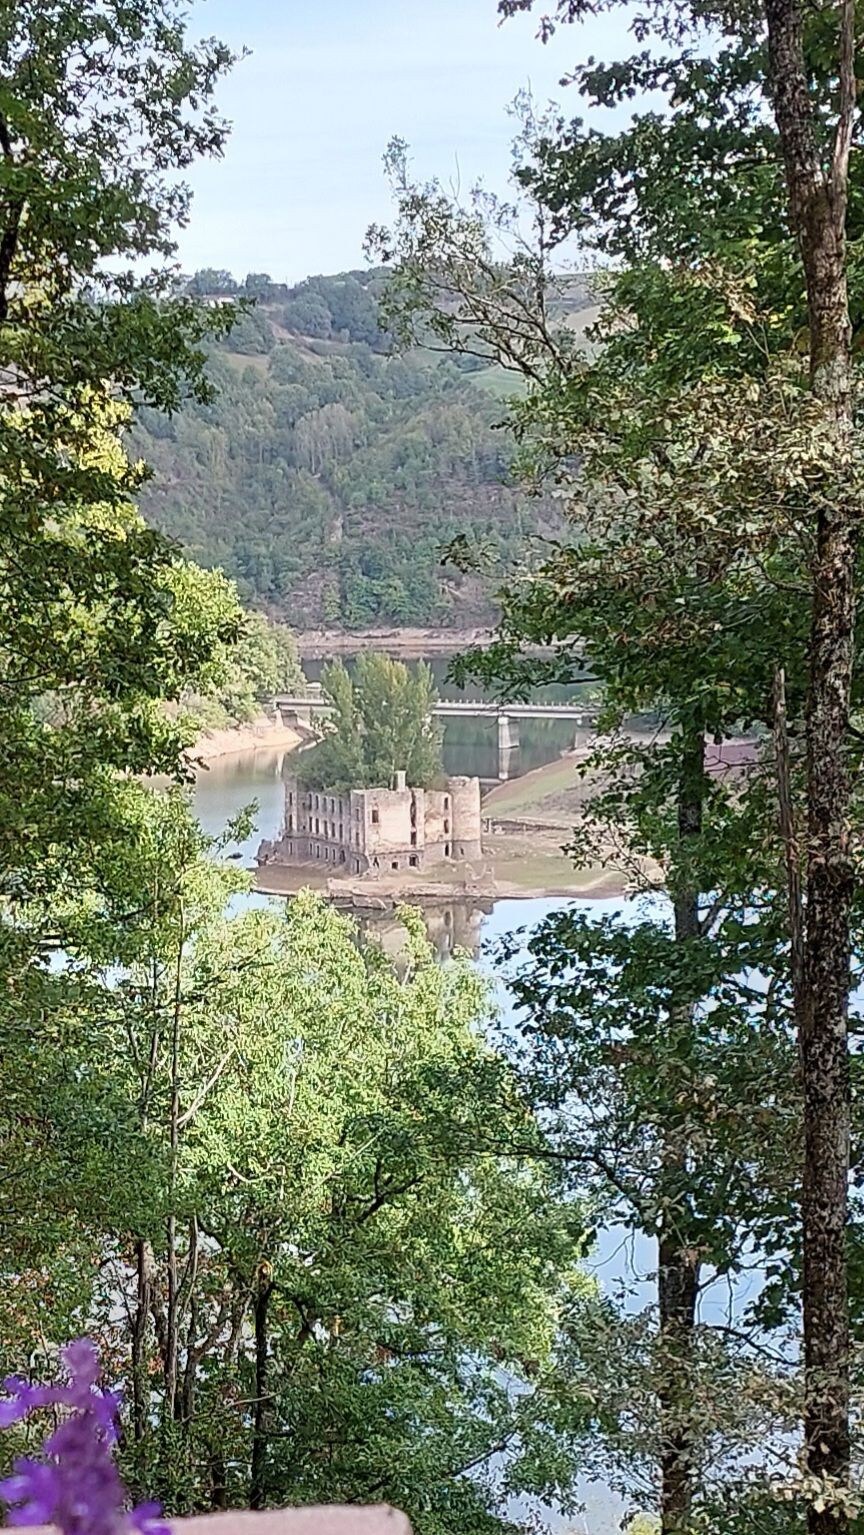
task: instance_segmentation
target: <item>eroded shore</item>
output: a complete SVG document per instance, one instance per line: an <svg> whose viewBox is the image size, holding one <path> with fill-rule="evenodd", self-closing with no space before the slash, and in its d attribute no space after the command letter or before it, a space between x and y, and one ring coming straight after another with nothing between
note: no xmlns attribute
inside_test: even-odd
<svg viewBox="0 0 864 1535"><path fill-rule="evenodd" d="M205 764L224 757L259 750L294 751L303 738L297 731L266 716L261 717L246 724L201 733L189 752L190 759Z"/></svg>
<svg viewBox="0 0 864 1535"><path fill-rule="evenodd" d="M460 654L469 649L489 644L495 631L482 627L457 629L411 627L405 628L392 627L349 631L322 629L296 632L294 637L300 659L324 660L337 656L349 656L372 650L407 659L419 659Z"/></svg>

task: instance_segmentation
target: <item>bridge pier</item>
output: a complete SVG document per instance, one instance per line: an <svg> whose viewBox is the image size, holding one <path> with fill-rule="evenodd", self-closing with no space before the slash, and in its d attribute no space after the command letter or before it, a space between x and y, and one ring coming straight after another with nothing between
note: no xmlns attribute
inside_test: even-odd
<svg viewBox="0 0 864 1535"><path fill-rule="evenodd" d="M497 716L498 772L499 781L506 781L509 777L512 754L519 746L519 720L506 712L499 712Z"/></svg>

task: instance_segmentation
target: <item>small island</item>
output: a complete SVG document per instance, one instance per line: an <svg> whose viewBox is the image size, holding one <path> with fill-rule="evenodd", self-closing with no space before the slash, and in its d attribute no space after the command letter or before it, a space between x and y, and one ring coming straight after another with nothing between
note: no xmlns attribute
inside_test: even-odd
<svg viewBox="0 0 864 1535"><path fill-rule="evenodd" d="M620 877L602 868L576 868L563 850L580 815L583 789L576 769L581 756L575 752L510 784L501 783L482 799L479 778L444 775L440 728L434 717L435 686L428 667L411 668L388 657L366 652L350 674L340 660L325 669L322 680L327 712L321 735L292 756L293 773L285 781L284 813L278 836L259 845L254 884L260 893L290 896L307 886L325 890L334 904L365 912L386 911L404 903L446 907L457 900L479 908L500 897L521 898L537 895L615 894Z"/></svg>
<svg viewBox="0 0 864 1535"><path fill-rule="evenodd" d="M267 870L266 888L292 885L291 870L299 870L304 883L322 875L340 885L345 899L362 904L365 896L356 884L375 887L374 905L402 899L406 893L429 897L460 879L474 887L488 875L483 863L480 783L476 777L445 777L442 766L440 730L433 717L434 685L428 667L411 668L380 654L364 656L351 676L340 661L326 669L323 681L333 711L318 742L298 755L296 773L286 780L284 816L279 838L262 843L257 856L259 871Z"/></svg>

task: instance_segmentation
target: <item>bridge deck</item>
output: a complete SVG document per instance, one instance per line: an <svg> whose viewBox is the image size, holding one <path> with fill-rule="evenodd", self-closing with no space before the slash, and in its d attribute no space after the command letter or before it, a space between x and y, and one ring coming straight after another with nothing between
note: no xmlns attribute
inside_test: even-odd
<svg viewBox="0 0 864 1535"><path fill-rule="evenodd" d="M597 705L572 703L538 703L506 704L477 700L438 700L432 707L433 716L440 718L475 717L526 719L557 718L578 721L595 718L599 711ZM294 709L311 713L326 714L332 712L332 705L320 696L282 695L275 699L276 707L288 711Z"/></svg>

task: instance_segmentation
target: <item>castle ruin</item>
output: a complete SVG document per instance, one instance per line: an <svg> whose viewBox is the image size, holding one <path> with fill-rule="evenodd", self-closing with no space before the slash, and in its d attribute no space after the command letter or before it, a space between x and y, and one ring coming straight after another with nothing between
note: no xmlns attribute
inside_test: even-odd
<svg viewBox="0 0 864 1535"><path fill-rule="evenodd" d="M443 861L470 862L482 859L479 779L475 777L449 777L442 789L422 789L406 786L406 774L397 772L394 787L357 789L344 794L309 789L294 777L286 779L284 821L278 841L261 844L258 862L322 864L335 873L358 875L420 870Z"/></svg>

